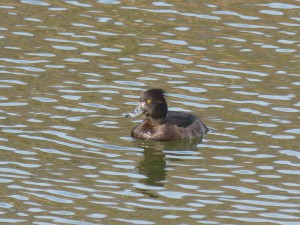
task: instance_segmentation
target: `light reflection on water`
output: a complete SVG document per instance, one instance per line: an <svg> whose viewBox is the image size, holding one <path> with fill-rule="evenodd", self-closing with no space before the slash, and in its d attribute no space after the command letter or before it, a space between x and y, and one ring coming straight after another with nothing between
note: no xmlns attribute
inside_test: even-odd
<svg viewBox="0 0 300 225"><path fill-rule="evenodd" d="M31 224L205 224L270 224L295 225L299 223L299 182L296 178L299 173L299 85L299 7L296 1L262 3L257 1L247 2L168 2L72 1L22 0L16 2L4 1L0 3L1 18L0 33L1 46L0 61L0 119L1 141L0 180L2 195L0 202L0 223ZM152 142L132 139L129 135L131 128L142 119L125 119L122 115L136 105L140 91L152 87L160 87L166 90L170 109L191 112L201 117L212 130L202 142L195 140L191 142Z"/></svg>

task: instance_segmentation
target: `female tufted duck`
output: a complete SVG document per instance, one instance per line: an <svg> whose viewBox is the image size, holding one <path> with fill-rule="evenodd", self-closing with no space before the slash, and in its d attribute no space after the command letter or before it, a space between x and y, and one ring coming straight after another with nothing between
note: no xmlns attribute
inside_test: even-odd
<svg viewBox="0 0 300 225"><path fill-rule="evenodd" d="M167 103L164 96L165 92L161 89L150 89L142 93L140 99L139 104L134 111L125 115L126 118L130 117L134 117L139 115L143 113L145 117L142 123L137 125L132 129L131 134L132 137L146 139L150 140L165 141L177 140L182 139L199 138L203 138L208 131L208 129L204 123L200 119L193 115L188 113L182 112L168 111Z"/></svg>

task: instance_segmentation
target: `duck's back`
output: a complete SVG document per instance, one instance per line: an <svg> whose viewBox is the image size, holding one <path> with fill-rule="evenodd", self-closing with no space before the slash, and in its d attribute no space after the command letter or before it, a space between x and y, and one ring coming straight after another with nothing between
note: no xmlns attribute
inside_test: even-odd
<svg viewBox="0 0 300 225"><path fill-rule="evenodd" d="M186 128L193 124L198 118L191 114L182 112L170 111L167 114L165 122L166 124L170 124L175 125L179 127Z"/></svg>
<svg viewBox="0 0 300 225"><path fill-rule="evenodd" d="M167 115L165 123L168 127L172 127L172 128L174 132L174 138L179 139L197 138L201 138L208 132L208 128L206 126L200 119L193 115L188 113L181 112L169 111Z"/></svg>

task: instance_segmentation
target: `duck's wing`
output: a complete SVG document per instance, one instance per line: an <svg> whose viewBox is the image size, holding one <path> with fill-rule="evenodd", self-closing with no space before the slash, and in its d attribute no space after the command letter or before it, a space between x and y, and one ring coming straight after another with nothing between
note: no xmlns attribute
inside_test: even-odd
<svg viewBox="0 0 300 225"><path fill-rule="evenodd" d="M182 112L169 111L166 118L166 123L171 124L178 125L176 126L181 127L185 128L188 127L194 123L197 118L193 115L188 113Z"/></svg>

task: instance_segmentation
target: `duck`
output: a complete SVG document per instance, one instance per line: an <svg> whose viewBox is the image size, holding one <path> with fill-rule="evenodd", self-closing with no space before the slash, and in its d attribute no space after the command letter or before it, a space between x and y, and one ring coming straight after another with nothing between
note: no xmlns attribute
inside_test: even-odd
<svg viewBox="0 0 300 225"><path fill-rule="evenodd" d="M196 116L192 114L184 112L173 111L169 111L167 103L165 97L166 93L163 89L155 88L144 91L141 93L138 106L131 112L124 115L126 118L140 116L138 115L144 114L144 118L142 122L134 127L131 132L131 136L134 138L158 141L173 141L198 138L201 139L207 134L209 130L205 124Z"/></svg>

